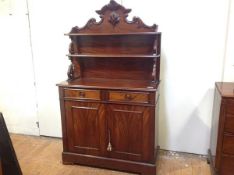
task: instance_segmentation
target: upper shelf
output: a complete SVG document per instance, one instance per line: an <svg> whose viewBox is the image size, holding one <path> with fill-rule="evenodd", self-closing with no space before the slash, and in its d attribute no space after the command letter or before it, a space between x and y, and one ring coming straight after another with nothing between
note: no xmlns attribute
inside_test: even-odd
<svg viewBox="0 0 234 175"><path fill-rule="evenodd" d="M103 58L157 58L161 56L159 55L154 54L150 55L136 54L67 54L68 57L74 57L87 58L91 57L100 58L98 57Z"/></svg>
<svg viewBox="0 0 234 175"><path fill-rule="evenodd" d="M160 32L140 32L142 33L136 32L133 32L129 33L67 33L63 35L70 36L121 36L136 35L155 35L153 36L159 35L162 33Z"/></svg>

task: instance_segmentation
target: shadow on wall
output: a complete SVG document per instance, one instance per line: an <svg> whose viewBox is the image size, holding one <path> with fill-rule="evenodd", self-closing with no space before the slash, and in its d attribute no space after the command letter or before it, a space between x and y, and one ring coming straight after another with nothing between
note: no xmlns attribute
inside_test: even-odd
<svg viewBox="0 0 234 175"><path fill-rule="evenodd" d="M212 112L213 102L214 89L212 88L204 92L204 96L200 98L200 101L194 102L192 96L186 97L186 93L181 95L181 99L172 99L175 98L179 98L180 96L174 94L179 92L175 90L167 90L175 87L178 88L176 85L173 87L169 87L169 82L167 85L166 80L168 80L167 73L168 72L167 67L167 58L165 53L162 48L161 54L160 79L162 80L160 84L159 119L159 144L162 149L177 151L187 152L201 154L207 154L207 150L210 144L210 133ZM174 114L170 109L177 108ZM167 101L170 100L170 102Z"/></svg>
<svg viewBox="0 0 234 175"><path fill-rule="evenodd" d="M208 150L210 143L210 134L211 124L212 112L213 102L212 104L213 99L214 89L209 89L206 93L205 95L197 106L192 113L188 116L188 120L185 122L183 127L178 135L176 142L178 142L176 144L181 146L183 152L191 152L199 154L207 154L206 150Z"/></svg>
<svg viewBox="0 0 234 175"><path fill-rule="evenodd" d="M166 116L168 116L167 113L166 107L165 92L165 86L166 86L164 82L165 78L166 66L166 61L167 61L165 53L163 49L161 49L161 54L160 71L160 81L161 79L160 86L160 92L159 109L159 122L158 126L159 128L158 132L159 145L161 149L165 149L168 147L169 143L169 130L168 121Z"/></svg>

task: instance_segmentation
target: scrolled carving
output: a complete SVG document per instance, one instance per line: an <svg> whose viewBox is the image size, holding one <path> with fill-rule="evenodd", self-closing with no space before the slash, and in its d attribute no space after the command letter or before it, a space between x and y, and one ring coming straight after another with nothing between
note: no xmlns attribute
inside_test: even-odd
<svg viewBox="0 0 234 175"><path fill-rule="evenodd" d="M70 64L68 68L67 74L68 78L68 80L70 80L74 79L74 65L72 64Z"/></svg>
<svg viewBox="0 0 234 175"><path fill-rule="evenodd" d="M155 24L151 26L146 25L139 17L133 17L133 20L131 21L126 21L130 24L137 24L137 27L140 28L146 28L151 29L155 31L157 31L158 26Z"/></svg>
<svg viewBox="0 0 234 175"><path fill-rule="evenodd" d="M73 80L80 77L81 76L80 65L79 61L77 59L73 58L70 57L71 63L69 67L67 72L68 80Z"/></svg>
<svg viewBox="0 0 234 175"><path fill-rule="evenodd" d="M110 15L110 17L108 21L115 27L115 25L119 23L120 19L120 18L119 14L114 11L114 13L113 11Z"/></svg>
<svg viewBox="0 0 234 175"><path fill-rule="evenodd" d="M81 30L85 30L89 29L93 26L95 25L99 25L104 21L102 20L99 22L97 22L95 18L92 18L89 20L88 21L84 27L80 28L77 26L73 27L70 32L71 33L77 33L81 31ZM72 35L70 38L72 39Z"/></svg>
<svg viewBox="0 0 234 175"><path fill-rule="evenodd" d="M74 43L72 41L69 46L69 53L71 54L75 54L74 45Z"/></svg>
<svg viewBox="0 0 234 175"><path fill-rule="evenodd" d="M108 4L101 8L103 9L95 11L100 15L102 16L103 15L108 11L115 11L120 9L124 12L122 13L127 13L131 12L131 9L127 9L113 0L111 0L109 4Z"/></svg>
<svg viewBox="0 0 234 175"><path fill-rule="evenodd" d="M70 34L81 33L97 33L95 32L104 33L110 33L108 32L115 33L120 32L124 33L129 31L136 32L156 32L157 30L157 25L147 26L149 25L144 24L142 20L140 18L136 17L133 18L132 21L128 21L127 18L128 15L131 11L131 9L128 9L114 1L115 0L111 0L110 2L99 10L95 11L100 15L101 20L97 22L96 19L92 18L87 22L85 26L80 28L76 26L71 29ZM75 40L75 37L73 35L69 35L72 40ZM115 29L118 28L118 30Z"/></svg>

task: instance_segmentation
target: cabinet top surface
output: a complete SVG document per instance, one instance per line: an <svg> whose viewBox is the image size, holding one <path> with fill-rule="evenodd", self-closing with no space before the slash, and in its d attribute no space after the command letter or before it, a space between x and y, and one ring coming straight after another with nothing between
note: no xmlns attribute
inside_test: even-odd
<svg viewBox="0 0 234 175"><path fill-rule="evenodd" d="M229 97L234 98L234 83L232 82L216 82L216 86L222 97Z"/></svg>
<svg viewBox="0 0 234 175"><path fill-rule="evenodd" d="M129 80L115 79L111 79L93 78L81 78L71 81L65 81L58 84L57 85L62 87L77 88L99 89L109 89L120 90L124 90L151 91L156 91L158 88L159 83L153 83L150 81Z"/></svg>

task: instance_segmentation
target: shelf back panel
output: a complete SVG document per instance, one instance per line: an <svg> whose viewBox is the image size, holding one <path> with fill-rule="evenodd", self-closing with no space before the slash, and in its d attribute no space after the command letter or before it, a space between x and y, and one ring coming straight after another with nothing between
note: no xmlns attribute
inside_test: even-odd
<svg viewBox="0 0 234 175"><path fill-rule="evenodd" d="M93 58L84 58L86 59L81 59L79 60L81 67L82 74L81 72L82 77L87 78L110 78L114 79L145 80L151 80L152 78L153 62L153 58L145 58L141 59L137 58L126 59L106 58L101 58L97 59Z"/></svg>
<svg viewBox="0 0 234 175"><path fill-rule="evenodd" d="M77 37L77 38L73 45L73 49L75 54L153 54L154 45L155 41L155 36L147 35L137 35L135 36L129 35L125 36L81 36Z"/></svg>

